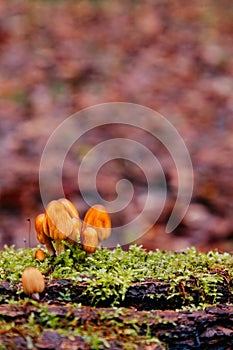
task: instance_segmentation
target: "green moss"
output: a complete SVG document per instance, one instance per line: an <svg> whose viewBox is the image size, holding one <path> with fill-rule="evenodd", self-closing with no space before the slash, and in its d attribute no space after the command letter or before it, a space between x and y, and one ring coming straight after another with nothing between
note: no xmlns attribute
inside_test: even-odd
<svg viewBox="0 0 233 350"><path fill-rule="evenodd" d="M91 316L85 318L79 317L82 312L82 307L76 307L70 304L67 308L67 313L60 312L59 314L56 307L51 311L48 304L42 304L31 300L28 305L33 306L28 316L27 322L18 321L11 322L4 320L4 315L0 315L1 329L1 333L8 333L8 339L12 340L20 334L27 340L28 348L39 340L42 335L43 331L53 331L57 333L63 338L67 338L74 341L76 336L80 337L83 341L89 345L91 349L111 349L113 345L117 343L120 349L137 349L152 343L161 345L160 349L166 349L156 336L152 334L149 324L149 320L151 316L148 312L144 312L142 318L137 314L132 313L132 311L125 308L99 309ZM166 323L166 320L160 320L158 317L158 322Z"/></svg>
<svg viewBox="0 0 233 350"><path fill-rule="evenodd" d="M0 251L0 271L1 281L6 280L14 284L21 281L21 274L25 267L30 266L36 266L49 279L67 279L72 280L76 283L82 281L86 281L87 287L84 293L91 297L94 305L101 301L110 300L113 306L119 304L124 298L129 287L132 282L143 281L148 278L152 278L156 280L170 283L170 290L168 298L183 294L185 300L184 305L194 305L193 295L195 290L199 292L199 306L217 302L220 295L217 286L224 281L224 272L229 279L233 278L233 258L231 254L227 253L222 254L216 251L211 251L206 254L197 252L195 248L188 249L183 253L167 252L159 250L147 252L140 246L132 245L128 251L124 251L119 247L111 251L104 248L89 256L78 246L74 247L66 244L66 252L55 258L47 257L44 262L40 262L35 259L34 255L36 248L30 249L14 249L14 247L7 247L2 251ZM58 300L69 302L71 298L69 289L64 289Z"/></svg>
<svg viewBox="0 0 233 350"><path fill-rule="evenodd" d="M140 334L140 327L145 323L145 319L141 320L139 316L132 317L132 313L128 314L128 310L124 308L121 308L110 310L101 309L97 311L97 315L88 321L80 320L80 317L72 317L72 311L68 312L66 316L57 316L57 314L52 312L48 312L48 305L42 306L38 304L38 309L37 316L34 315L31 325L36 329L51 329L51 328L57 331L61 336L70 338L71 339L77 336L82 337L85 342L88 343L91 349L106 349L111 348L111 342L118 340L122 349L138 349L138 346L143 344L156 343L161 344L158 337L152 336L149 325L145 333L146 334ZM145 312L149 319L150 315ZM165 320L161 320L161 322L166 322Z"/></svg>

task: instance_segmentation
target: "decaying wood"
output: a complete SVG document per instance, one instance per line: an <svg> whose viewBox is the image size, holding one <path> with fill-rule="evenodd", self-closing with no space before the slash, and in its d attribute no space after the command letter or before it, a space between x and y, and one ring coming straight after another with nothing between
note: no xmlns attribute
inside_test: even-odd
<svg viewBox="0 0 233 350"><path fill-rule="evenodd" d="M171 297L170 284L166 282L158 281L152 279L148 279L142 282L132 283L127 291L124 300L117 306L129 307L133 307L139 310L149 310L156 309L163 310L172 309L174 310L190 304L189 300L186 300L186 295L187 291L192 296L193 300L192 304L198 306L200 299L200 293L195 279L189 283L189 287L185 287L181 285L177 287L177 292ZM61 293L65 293L67 289L69 292L69 297L70 301L82 304L88 306L92 306L92 298L82 294L87 289L87 284L84 282L75 283L70 280L51 280L53 281L48 281L45 289L41 296L41 301L48 302L52 302L62 300ZM213 300L214 297L209 296L206 301L209 303L233 303L233 296L230 289L230 282L226 277L222 282L217 284L218 296L216 300ZM16 297L18 291L22 289L21 283L13 286L8 282L2 282L0 285L0 294L6 298ZM114 300L110 299L98 303L98 307L109 307Z"/></svg>
<svg viewBox="0 0 233 350"><path fill-rule="evenodd" d="M140 311L133 309L124 309L116 314L115 309L107 308L75 307L71 305L59 305L53 304L48 307L48 312L65 319L65 315L69 314L69 320L76 319L76 326L85 325L92 327L107 327L101 317L101 311L108 315L108 323L110 319L117 324L120 322L125 322L129 324L130 319L134 320L137 319L138 332L142 335L149 331L151 335L157 337L171 349L217 349L231 349L233 341L233 306L221 305L206 308L205 310L192 311L176 311L172 310L162 311ZM42 329L42 332L38 338L33 340L35 345L34 349L89 349L89 347L82 337L76 336L70 340L68 337L63 337L55 330ZM0 312L1 318L14 322L16 330L18 324L22 324L28 322L28 318L33 313L37 316L39 312L36 307L25 303L25 306L14 306L7 304L0 305ZM12 338L18 349L26 349L26 343L25 336L21 334L16 334L14 339ZM0 332L0 339L2 343L8 344L10 335L9 332ZM110 341L111 345L111 349L121 349L115 343ZM163 349L159 346L155 344L148 349Z"/></svg>
<svg viewBox="0 0 233 350"><path fill-rule="evenodd" d="M87 287L86 282L75 283L69 280L56 280L48 281L45 289L41 296L41 304L48 302L48 312L64 318L64 323L68 312L70 321L74 318L78 320L76 326L85 325L92 327L109 327L101 318L101 310L108 313L113 327L121 322L125 324L129 323L136 318L139 334L144 335L150 333L150 337L156 337L170 349L178 349L182 350L191 349L231 349L233 344L233 307L227 303L233 303L233 298L229 286L230 281L226 279L217 286L219 296L217 300L218 306L208 307L204 310L184 311L174 311L189 303L185 299L187 288L178 285L177 292L171 297L170 284L153 280L146 280L142 282L134 283L130 286L123 301L121 301L119 307L125 307L123 312L115 312L115 308L110 308L111 300L106 300L98 304L99 308L91 307L91 298L83 294ZM0 343L5 344L9 350L14 345L18 349L27 349L27 339L24 334L19 334L17 324L27 324L31 314L37 315L40 311L37 307L33 306L25 300L24 306L14 306L10 304L4 304L5 300L14 297L22 300L26 297L22 292L21 282L14 286L7 282L1 282L0 287L1 302L0 309L0 321L14 322L15 327L11 328L11 332L5 331L0 327ZM36 338L32 338L35 350L40 349L90 349L90 347L81 336L75 336L71 338L62 336L54 329L44 328ZM190 292L197 306L199 301L199 293L193 280L193 288ZM147 349L160 350L164 348L153 341ZM122 347L116 344L116 340L110 340L111 349L121 349ZM145 344L138 344L138 349L145 349ZM74 303L82 303L83 307L74 307Z"/></svg>

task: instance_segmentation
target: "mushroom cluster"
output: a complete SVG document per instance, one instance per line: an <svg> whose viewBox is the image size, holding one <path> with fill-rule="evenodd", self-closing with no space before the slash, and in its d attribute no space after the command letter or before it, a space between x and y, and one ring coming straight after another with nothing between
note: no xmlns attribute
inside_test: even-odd
<svg viewBox="0 0 233 350"><path fill-rule="evenodd" d="M46 208L45 213L40 214L36 217L35 224L36 233L38 241L42 244L45 245L50 255L52 256L56 254L59 255L64 251L64 241L67 241L72 244L76 242L81 241L82 248L89 253L95 252L100 242L109 238L111 231L111 222L110 217L105 207L101 205L93 205L87 212L83 221L80 219L79 214L72 202L64 198L51 201ZM56 244L54 249L53 242Z"/></svg>
<svg viewBox="0 0 233 350"><path fill-rule="evenodd" d="M64 198L59 199L51 201L46 208L45 213L39 214L36 218L35 223L35 227L38 241L42 244L45 245L48 251L51 256L55 255L55 250L52 241L54 241L56 249L57 255L60 255L64 250L64 245L63 240L69 241L72 243L76 241L80 236L80 232L82 224L77 210L73 204L68 200Z"/></svg>

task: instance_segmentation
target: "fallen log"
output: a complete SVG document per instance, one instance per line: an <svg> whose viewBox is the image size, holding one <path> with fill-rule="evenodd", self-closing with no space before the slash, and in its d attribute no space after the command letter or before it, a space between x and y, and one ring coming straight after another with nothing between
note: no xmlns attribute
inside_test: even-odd
<svg viewBox="0 0 233 350"><path fill-rule="evenodd" d="M118 306L127 307L133 307L139 310L148 310L157 309L161 310L172 309L174 310L180 308L190 305L190 297L192 300L192 304L198 307L203 292L198 286L198 281L194 278L188 281L185 286L181 283L176 286L175 290L171 290L171 286L168 282L158 281L151 279L145 279L145 281L131 283L123 299L119 301ZM92 299L86 292L87 286L87 282L80 282L78 283L71 280L63 280L60 279L47 281L46 287L43 293L41 293L41 301L46 302L62 301L80 303L87 306L93 306ZM215 294L209 291L209 295L206 295L205 303L233 303L233 295L230 288L232 281L227 278L224 278L214 286ZM0 285L0 294L2 297L2 303L5 299L16 298L24 298L26 297L22 291L22 286L20 282L14 285L8 282L2 282ZM95 306L102 307L107 307L112 306L112 299L110 298L98 302Z"/></svg>
<svg viewBox="0 0 233 350"><path fill-rule="evenodd" d="M164 311L139 311L132 308L96 308L80 306L51 304L45 307L41 304L35 306L27 302L22 305L15 306L7 304L0 305L0 317L1 323L0 342L8 349L25 349L29 348L38 349L93 349L93 338L90 342L90 333L98 335L99 348L123 349L123 344L132 342L132 349L164 349L168 347L172 350L179 349L231 349L233 342L233 306L221 305L208 307L203 310L183 311L168 310Z"/></svg>
<svg viewBox="0 0 233 350"><path fill-rule="evenodd" d="M2 279L0 285L0 349L108 349L175 349L232 349L233 332L232 307L233 300L232 287L233 276L232 267L232 255L211 252L206 255L197 253L194 248L180 254L159 251L147 253L140 247L133 246L127 253L118 248L113 251L104 250L98 251L90 257L82 257L83 252L67 250L64 254L54 259L48 258L43 262L36 262L32 251L20 250L16 251L12 248L7 248L2 253L1 263ZM33 266L37 265L43 272L47 286L40 295L40 302L31 300L22 292L21 273L28 264Z"/></svg>

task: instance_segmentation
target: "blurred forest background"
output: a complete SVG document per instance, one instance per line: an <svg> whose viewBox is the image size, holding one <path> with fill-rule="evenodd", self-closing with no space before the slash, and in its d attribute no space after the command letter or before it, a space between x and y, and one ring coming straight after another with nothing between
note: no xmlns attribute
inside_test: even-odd
<svg viewBox="0 0 233 350"><path fill-rule="evenodd" d="M233 4L232 0L197 0L192 2L183 0L109 1L67 0L47 1L1 0L0 5L0 157L1 161L0 188L1 211L0 216L0 249L5 244L14 244L18 247L28 246L29 217L32 223L30 244L35 246L34 217L44 210L40 198L38 174L41 156L47 140L56 127L70 115L95 104L121 101L137 103L152 108L166 117L177 129L185 141L193 162L195 181L192 201L187 214L177 229L171 234L164 233L165 226L176 197L176 173L169 156L161 145L155 144L156 154L161 161L167 178L169 191L166 205L160 218L151 230L138 241L149 249L170 249L179 251L194 245L202 250L215 249L233 251L233 164ZM139 212L144 183L143 175L134 167L121 168L113 164L112 168L106 167L98 181L99 191L105 196L115 191L114 182L126 175L134 184L136 193L134 201L121 216L113 218L113 223L125 222L128 218ZM66 166L63 182L66 195L68 199L78 198L75 165L70 161ZM87 149L99 142L114 135L114 131L110 128L94 131L83 140L83 148ZM87 208L80 197L79 209L81 216ZM121 136L127 135L127 131L121 130Z"/></svg>

